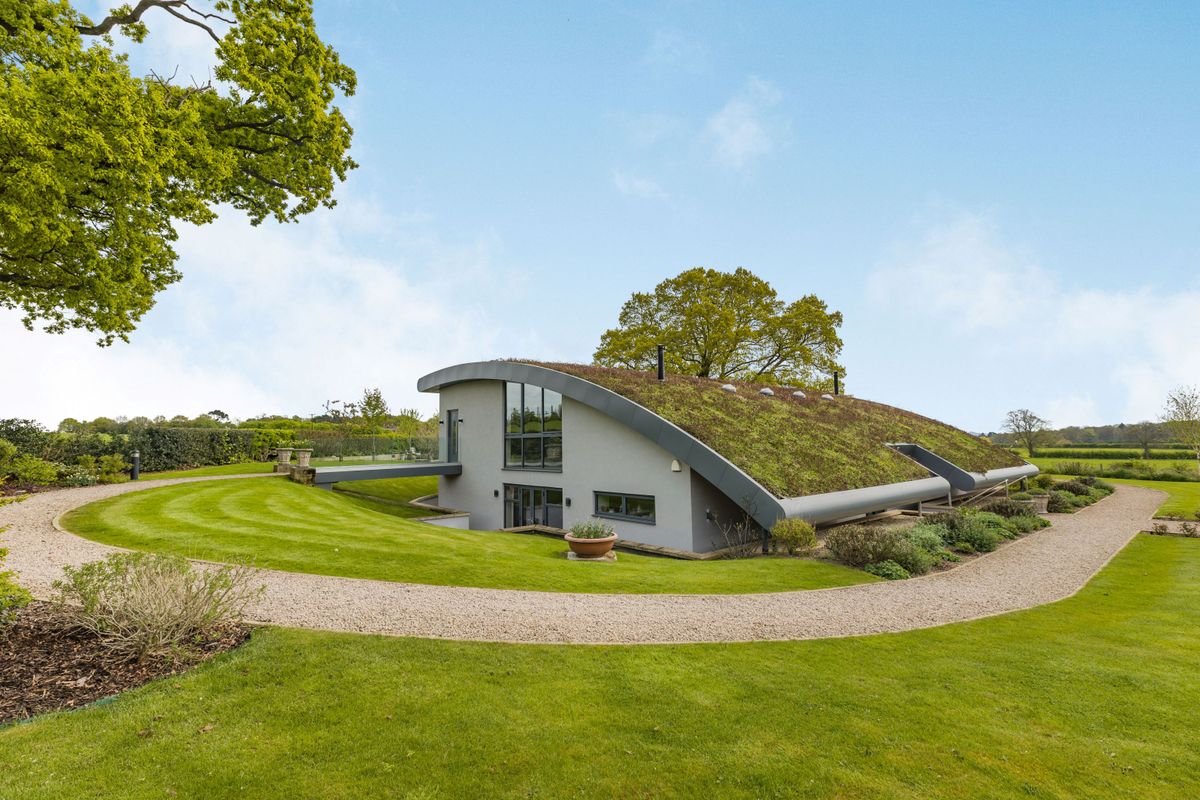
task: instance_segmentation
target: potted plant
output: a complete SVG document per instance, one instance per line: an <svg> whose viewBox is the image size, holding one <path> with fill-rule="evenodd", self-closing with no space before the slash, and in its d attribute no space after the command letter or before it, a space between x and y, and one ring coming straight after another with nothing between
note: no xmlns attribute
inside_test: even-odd
<svg viewBox="0 0 1200 800"><path fill-rule="evenodd" d="M576 523L564 537L568 543L571 551L579 556L587 558L602 558L610 552L618 538L611 526L597 520L589 520L582 522Z"/></svg>

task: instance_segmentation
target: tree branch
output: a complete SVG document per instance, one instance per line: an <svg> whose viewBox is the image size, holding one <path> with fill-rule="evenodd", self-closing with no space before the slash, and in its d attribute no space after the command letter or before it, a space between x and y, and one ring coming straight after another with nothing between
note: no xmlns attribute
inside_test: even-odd
<svg viewBox="0 0 1200 800"><path fill-rule="evenodd" d="M110 15L96 25L89 26L77 25L76 29L81 35L98 36L108 34L114 27L137 24L146 11L152 8L160 8L184 22L204 30L215 42L220 43L220 38L212 28L200 20L215 19L231 25L235 24L235 20L228 19L217 14L200 12L193 8L184 0L141 0L129 13L121 15ZM177 11L180 6L200 18L190 17Z"/></svg>

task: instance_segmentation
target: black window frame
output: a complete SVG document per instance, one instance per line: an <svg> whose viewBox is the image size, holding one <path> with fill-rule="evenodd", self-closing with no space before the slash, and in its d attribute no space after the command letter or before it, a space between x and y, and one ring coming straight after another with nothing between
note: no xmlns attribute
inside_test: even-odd
<svg viewBox="0 0 1200 800"><path fill-rule="evenodd" d="M541 492L543 501L540 507L543 520L542 525L559 530L563 530L565 499L565 491L560 487L554 487L503 483L504 524L506 528L518 527L513 519L514 505L518 500L518 496L525 491ZM557 503L551 501L552 495L557 495L558 499ZM556 516L559 525L552 524Z"/></svg>
<svg viewBox="0 0 1200 800"><path fill-rule="evenodd" d="M655 496L642 494L623 492L594 490L593 495L593 515L597 517L649 525L656 525L657 515L657 504ZM652 504L652 512L650 518L629 515L623 511L628 508L628 502L630 498L640 500L649 500ZM603 512L599 510L599 499L602 495L612 497L621 497L622 512L618 513L610 512Z"/></svg>
<svg viewBox="0 0 1200 800"><path fill-rule="evenodd" d="M502 470L550 473L561 473L563 440L562 421L563 396L559 393L537 385L512 381L501 381L503 420ZM510 387L520 386L519 405L521 416L518 424L514 425L509 413L510 407ZM532 407L526 397L526 391L535 388L539 393L535 406L539 411L539 420L525 420L525 412ZM557 418L550 417L546 405L546 392L551 392L558 397ZM558 462L547 466L545 455L552 441L557 441ZM519 450L522 456L520 464L512 463L509 457L514 440L519 440ZM536 451L542 455L537 464L526 462L526 457ZM557 427L546 430L546 422L552 419L557 423ZM534 426L538 430L526 430Z"/></svg>

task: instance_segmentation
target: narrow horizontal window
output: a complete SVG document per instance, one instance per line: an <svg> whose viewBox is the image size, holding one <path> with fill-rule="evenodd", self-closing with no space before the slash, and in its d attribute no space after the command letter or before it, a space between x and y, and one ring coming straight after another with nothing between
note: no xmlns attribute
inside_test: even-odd
<svg viewBox="0 0 1200 800"><path fill-rule="evenodd" d="M594 512L597 516L649 524L655 524L655 500L654 496L624 494L605 492L595 492Z"/></svg>

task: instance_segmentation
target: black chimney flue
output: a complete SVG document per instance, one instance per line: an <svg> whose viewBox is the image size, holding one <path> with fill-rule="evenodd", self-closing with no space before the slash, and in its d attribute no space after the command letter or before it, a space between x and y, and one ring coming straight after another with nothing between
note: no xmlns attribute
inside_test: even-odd
<svg viewBox="0 0 1200 800"><path fill-rule="evenodd" d="M836 371L833 374L834 385L834 389L833 394L837 397L840 393L840 384L839 375Z"/></svg>
<svg viewBox="0 0 1200 800"><path fill-rule="evenodd" d="M660 382L665 381L665 362L664 358L665 346L660 343L657 347L657 378Z"/></svg>

